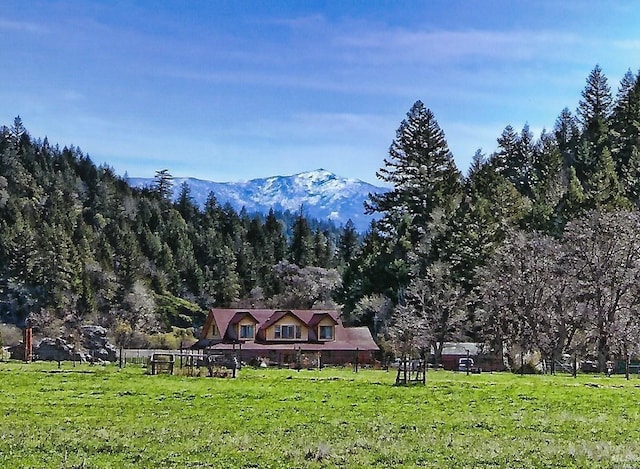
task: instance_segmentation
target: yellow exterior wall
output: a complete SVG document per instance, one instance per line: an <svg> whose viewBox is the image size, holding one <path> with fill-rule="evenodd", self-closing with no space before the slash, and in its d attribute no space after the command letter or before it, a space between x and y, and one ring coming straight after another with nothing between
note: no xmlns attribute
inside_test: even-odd
<svg viewBox="0 0 640 469"><path fill-rule="evenodd" d="M325 317L318 323L317 328L317 336L319 340L324 340L326 341L335 340L335 323L332 319L328 317ZM323 326L332 326L333 328L333 338L331 339L320 339L320 327Z"/></svg>
<svg viewBox="0 0 640 469"><path fill-rule="evenodd" d="M290 315L289 315L282 318L277 322L271 326L266 330L266 340L284 340L293 342L298 341L308 341L308 332L306 324L302 322L295 317ZM301 326L301 338L297 339L295 338L291 339L287 339L275 338L275 328L276 324L281 326L286 325Z"/></svg>
<svg viewBox="0 0 640 469"><path fill-rule="evenodd" d="M214 319L210 328L206 331L206 335L205 338L208 339L219 339L221 338L219 330L216 323Z"/></svg>
<svg viewBox="0 0 640 469"><path fill-rule="evenodd" d="M256 322L251 318L249 317L245 317L238 322L236 326L236 333L238 338L241 339L240 336L240 330L242 325L253 325L254 327L254 336L250 338L241 338L244 340L251 340L255 339L255 337L257 326Z"/></svg>

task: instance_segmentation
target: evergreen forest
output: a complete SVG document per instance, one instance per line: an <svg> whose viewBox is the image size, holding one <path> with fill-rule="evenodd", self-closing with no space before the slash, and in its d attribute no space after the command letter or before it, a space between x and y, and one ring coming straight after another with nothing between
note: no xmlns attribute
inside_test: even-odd
<svg viewBox="0 0 640 469"><path fill-rule="evenodd" d="M588 76L575 111L564 108L550 128L535 136L526 124L519 130L508 124L497 138L497 148L488 156L478 149L465 175L457 166L433 111L417 100L401 122L377 177L391 188L387 192L371 194L363 209L377 217L366 233L358 233L350 222L338 229L298 214L250 214L219 204L212 193L202 209L194 204L186 185L176 201L170 200L171 176L168 170L158 170L153 188L133 189L108 166L97 166L78 147L53 145L29 135L20 118L0 130L0 320L22 325L28 319L41 334L70 334L84 323L103 324L118 342L130 346L158 345L198 329L209 307L339 308L348 324L368 326L384 350L399 353L430 348L437 358L445 341L478 341L514 362L516 353L533 353L552 363L568 353L593 358L603 370L606 361L639 353L640 307L640 75L627 72L614 92L599 65Z"/></svg>

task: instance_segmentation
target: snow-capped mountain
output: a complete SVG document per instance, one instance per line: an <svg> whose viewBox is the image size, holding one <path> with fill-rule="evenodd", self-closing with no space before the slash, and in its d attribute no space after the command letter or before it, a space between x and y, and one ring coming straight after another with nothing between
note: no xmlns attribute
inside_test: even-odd
<svg viewBox="0 0 640 469"><path fill-rule="evenodd" d="M250 213L268 213L269 209L297 212L302 205L305 215L312 218L333 220L337 225L342 225L351 219L357 230L362 232L367 229L373 217L364 213L363 204L369 193L379 193L388 190L359 180L343 178L323 169L287 176L277 176L250 180L245 182L216 182L197 179L174 177L173 182L173 194L174 200L179 195L183 182L189 186L191 197L201 208L212 191L221 206L228 202L238 211L243 207ZM146 187L155 183L153 178L130 178L127 179L132 187Z"/></svg>

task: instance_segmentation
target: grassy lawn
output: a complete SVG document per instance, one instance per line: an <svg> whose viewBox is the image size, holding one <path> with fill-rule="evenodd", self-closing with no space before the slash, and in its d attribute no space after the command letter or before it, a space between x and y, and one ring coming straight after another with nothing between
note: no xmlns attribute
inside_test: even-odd
<svg viewBox="0 0 640 469"><path fill-rule="evenodd" d="M520 376L505 374L470 375L441 371L429 373L426 386L394 387L394 372L332 369L305 371L243 369L235 379L170 376L147 376L143 368L131 366L125 368L63 364L61 371L55 364L0 363L0 468L311 468L330 467L361 468L430 467L438 468L469 467L638 467L640 463L640 378L625 381L623 377Z"/></svg>

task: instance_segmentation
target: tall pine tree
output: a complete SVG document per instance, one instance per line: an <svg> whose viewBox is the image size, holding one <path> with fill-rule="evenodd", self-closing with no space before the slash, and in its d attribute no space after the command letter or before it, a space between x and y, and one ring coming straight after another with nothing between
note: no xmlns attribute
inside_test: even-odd
<svg viewBox="0 0 640 469"><path fill-rule="evenodd" d="M424 236L436 210L441 210L450 214L455 208L462 190L461 175L456 166L444 135L431 110L427 109L421 101L417 101L412 107L396 132L396 137L389 150L389 156L384 161L385 166L377 172L378 178L393 187L386 193L371 194L369 200L365 205L368 213L383 213L383 231L394 231L394 227L404 222L408 224L408 232L412 241L416 241Z"/></svg>

